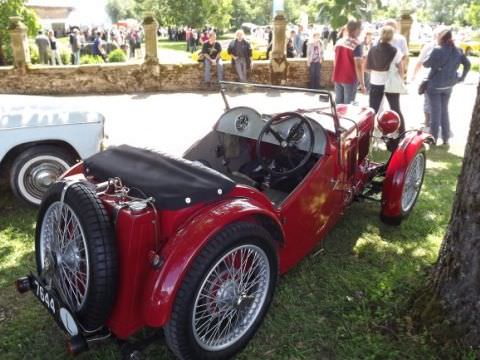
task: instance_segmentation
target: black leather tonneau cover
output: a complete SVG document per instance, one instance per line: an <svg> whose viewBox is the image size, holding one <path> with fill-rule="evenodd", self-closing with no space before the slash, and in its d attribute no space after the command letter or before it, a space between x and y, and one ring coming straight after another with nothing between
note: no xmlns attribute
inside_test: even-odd
<svg viewBox="0 0 480 360"><path fill-rule="evenodd" d="M126 186L137 189L154 198L157 208L165 210L174 210L184 208L196 203L217 199L231 191L236 184L233 180L222 174L199 163L195 163L187 160L144 149L137 148L126 145L111 147L105 151L96 154L84 160L85 176L92 176L99 181L106 181L111 178L119 177Z"/></svg>

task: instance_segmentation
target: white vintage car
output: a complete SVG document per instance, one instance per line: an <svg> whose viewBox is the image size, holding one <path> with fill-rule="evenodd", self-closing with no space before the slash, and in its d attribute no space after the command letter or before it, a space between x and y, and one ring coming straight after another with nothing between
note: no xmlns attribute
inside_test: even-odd
<svg viewBox="0 0 480 360"><path fill-rule="evenodd" d="M51 184L67 169L79 160L90 156L98 152L105 146L104 117L98 113L83 111L74 111L48 107L22 107L10 108L0 107L0 174L8 178L13 192L18 198L32 205L39 205L43 194L47 188Z"/></svg>

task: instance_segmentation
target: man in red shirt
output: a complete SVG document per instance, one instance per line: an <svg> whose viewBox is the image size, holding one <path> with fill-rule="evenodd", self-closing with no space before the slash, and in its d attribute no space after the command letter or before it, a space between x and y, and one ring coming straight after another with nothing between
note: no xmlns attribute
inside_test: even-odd
<svg viewBox="0 0 480 360"><path fill-rule="evenodd" d="M362 47L361 42L357 39L361 31L361 21L350 20L346 26L347 36L339 40L335 47L335 57L333 75L332 79L335 86L336 104L351 104L355 99L357 90L359 83L362 93L366 94L364 79L364 73L362 63Z"/></svg>

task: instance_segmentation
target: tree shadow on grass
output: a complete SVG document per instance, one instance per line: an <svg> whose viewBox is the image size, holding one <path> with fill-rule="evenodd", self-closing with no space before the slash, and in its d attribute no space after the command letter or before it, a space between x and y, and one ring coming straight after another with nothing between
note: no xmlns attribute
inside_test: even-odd
<svg viewBox="0 0 480 360"><path fill-rule="evenodd" d="M289 273L282 277L273 306L267 317L265 324L241 358L260 357L264 355L265 344L270 344L271 358L417 358L425 359L436 358L443 350L425 342L419 337L410 333L408 318L408 304L418 288L422 286L426 271L436 259L438 248L449 219L457 177L460 172L462 158L440 150L428 152L427 172L420 197L411 215L398 227L390 227L379 220L380 204L366 201L354 203L335 227L310 255Z"/></svg>

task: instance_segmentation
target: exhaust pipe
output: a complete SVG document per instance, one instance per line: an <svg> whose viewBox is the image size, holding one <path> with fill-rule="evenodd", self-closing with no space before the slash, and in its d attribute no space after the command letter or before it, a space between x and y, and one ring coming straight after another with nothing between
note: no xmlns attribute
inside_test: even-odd
<svg viewBox="0 0 480 360"><path fill-rule="evenodd" d="M76 356L88 350L89 349L88 344L84 337L81 335L77 335L72 337L67 340L67 350L70 355L75 356Z"/></svg>
<svg viewBox="0 0 480 360"><path fill-rule="evenodd" d="M18 278L15 282L15 286L17 290L20 294L23 294L31 290L32 287L31 280L29 277L20 277L22 278Z"/></svg>

